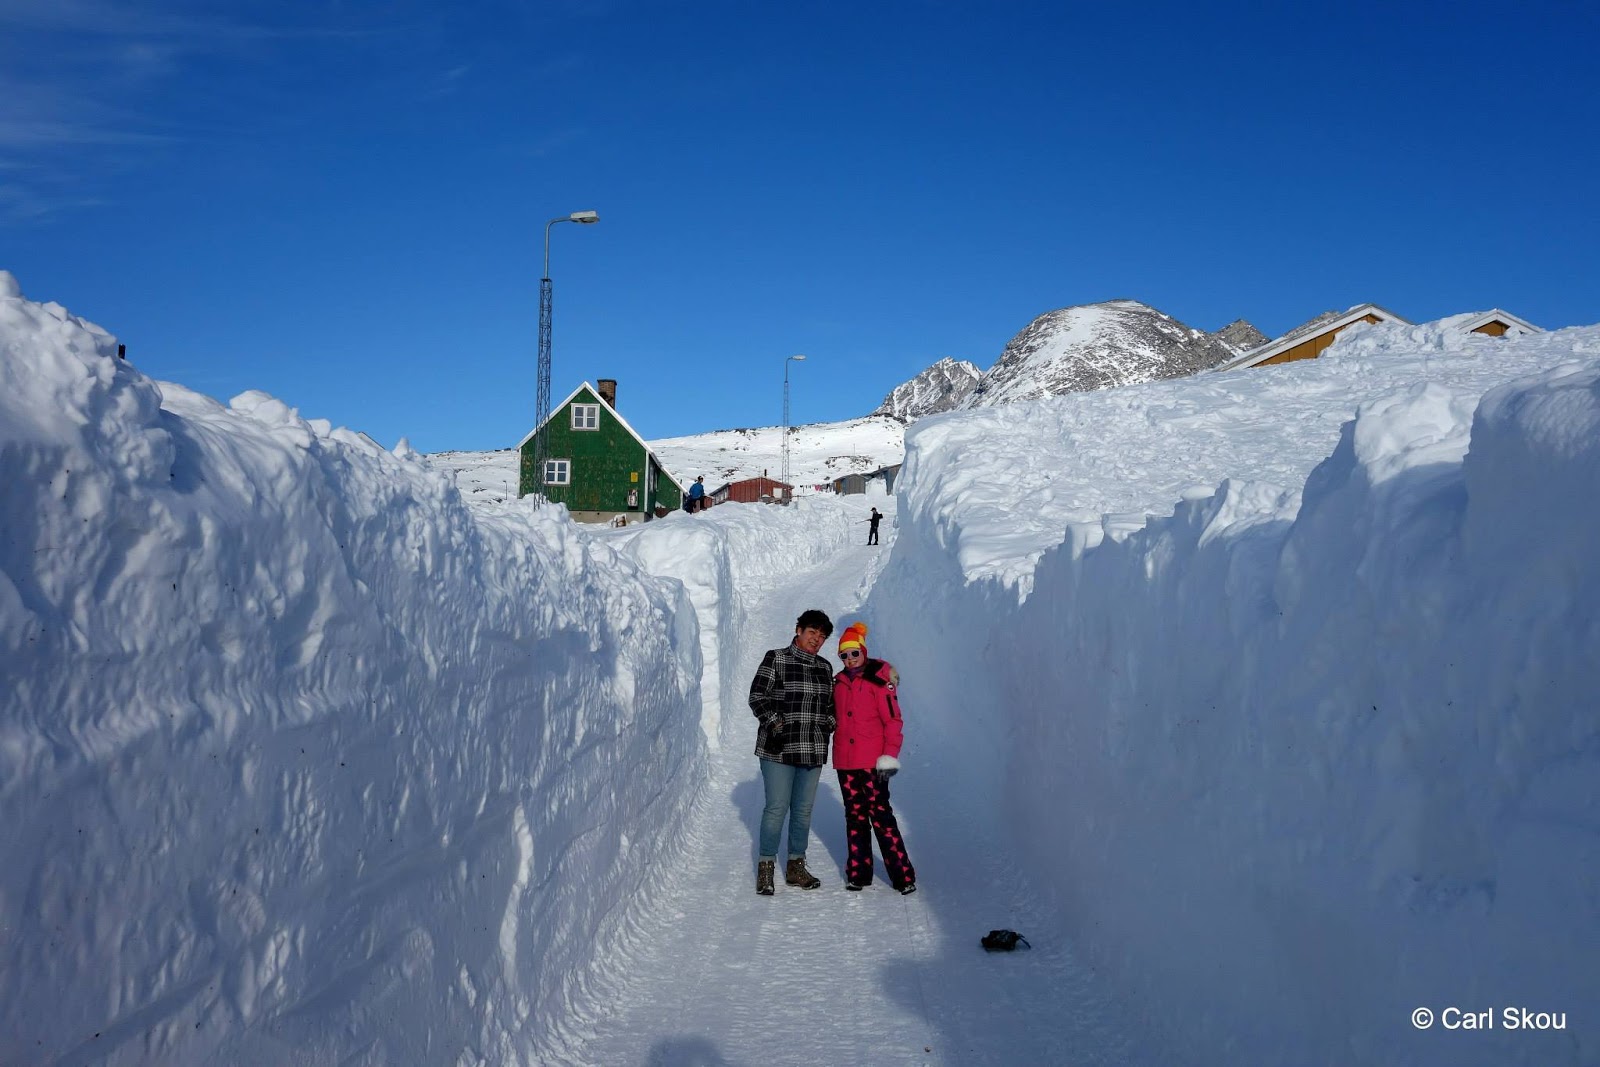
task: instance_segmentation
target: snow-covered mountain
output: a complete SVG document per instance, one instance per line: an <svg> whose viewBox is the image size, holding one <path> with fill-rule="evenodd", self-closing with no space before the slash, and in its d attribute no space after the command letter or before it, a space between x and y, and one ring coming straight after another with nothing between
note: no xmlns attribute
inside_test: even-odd
<svg viewBox="0 0 1600 1067"><path fill-rule="evenodd" d="M904 450L904 422L886 415L876 414L863 418L832 423L817 423L790 427L790 483L800 488L823 484L847 474L870 472L901 461ZM703 476L710 491L727 482L766 475L778 479L781 468L781 426L731 429L647 442L668 471L686 487L698 476ZM517 498L517 454L514 448L482 452L457 451L432 454L427 458L434 467L449 474L469 500L503 501Z"/></svg>
<svg viewBox="0 0 1600 1067"><path fill-rule="evenodd" d="M977 385L982 373L976 365L968 361L945 357L889 393L872 415L886 415L908 424L923 416L956 409Z"/></svg>
<svg viewBox="0 0 1600 1067"><path fill-rule="evenodd" d="M1183 377L1220 364L1235 353L1214 336L1193 328L1148 305L1131 299L1062 308L1040 316L1013 338L961 406L968 409L1157 380Z"/></svg>

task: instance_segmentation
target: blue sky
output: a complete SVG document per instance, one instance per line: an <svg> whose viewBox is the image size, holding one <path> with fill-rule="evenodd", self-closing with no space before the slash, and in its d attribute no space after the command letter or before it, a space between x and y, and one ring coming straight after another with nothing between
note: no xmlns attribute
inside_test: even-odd
<svg viewBox="0 0 1600 1067"><path fill-rule="evenodd" d="M607 2L234 2L0 0L0 261L33 300L55 300L118 334L141 370L221 398L260 388L315 416L428 451L510 447L531 427L535 406L538 287L547 219L593 208L601 224L553 228L555 400L586 379L617 377L620 409L648 439L780 421L785 356L807 354L791 371L793 421L840 420L869 412L889 389L944 355L987 366L1034 316L1064 306L1128 296L1210 331L1242 316L1274 336L1323 311L1371 300L1415 321L1498 305L1547 328L1600 322L1599 12L1585 3L1212 4Z"/></svg>

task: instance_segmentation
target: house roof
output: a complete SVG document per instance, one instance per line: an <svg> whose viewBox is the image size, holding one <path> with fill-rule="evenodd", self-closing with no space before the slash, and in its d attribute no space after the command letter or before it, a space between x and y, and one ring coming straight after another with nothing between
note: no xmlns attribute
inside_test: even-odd
<svg viewBox="0 0 1600 1067"><path fill-rule="evenodd" d="M792 492L795 486L783 481L765 476L756 476L724 483L715 490L710 491L709 495L714 496L732 488L733 486L746 484L754 482L763 482L788 489Z"/></svg>
<svg viewBox="0 0 1600 1067"><path fill-rule="evenodd" d="M897 472L903 465L903 460L902 463L889 464L869 471L863 471L851 472L833 477L830 482L839 482L849 478L856 477L865 480L871 480L885 476L892 471Z"/></svg>
<svg viewBox="0 0 1600 1067"><path fill-rule="evenodd" d="M1502 309L1495 308L1487 311L1465 313L1444 318L1440 323L1467 332L1471 332L1486 324L1497 320L1530 333L1542 333L1544 330Z"/></svg>
<svg viewBox="0 0 1600 1067"><path fill-rule="evenodd" d="M559 403L552 406L550 414L521 440L517 447L518 453L536 435L541 428L558 414L581 393L587 390L598 404L615 419L628 434L634 438L656 464L659 469L681 492L683 488L682 482L670 472L650 448L648 444L601 394L586 380Z"/></svg>
<svg viewBox="0 0 1600 1067"><path fill-rule="evenodd" d="M1219 371L1252 367L1307 341L1343 328L1370 315L1382 321L1410 325L1409 321L1380 306L1368 303L1353 307L1344 312L1329 311L1293 329L1276 339L1245 353L1236 359L1217 367Z"/></svg>

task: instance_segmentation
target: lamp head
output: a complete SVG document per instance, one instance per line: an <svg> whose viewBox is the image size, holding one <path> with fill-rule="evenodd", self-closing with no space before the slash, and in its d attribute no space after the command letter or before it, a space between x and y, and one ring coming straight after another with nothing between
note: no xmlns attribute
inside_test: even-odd
<svg viewBox="0 0 1600 1067"><path fill-rule="evenodd" d="M806 360L806 356L802 354L797 354L788 358L795 360L802 361Z"/></svg>
<svg viewBox="0 0 1600 1067"><path fill-rule="evenodd" d="M569 220L583 224L592 224L599 222L599 216L597 212L593 211L581 211L570 214Z"/></svg>

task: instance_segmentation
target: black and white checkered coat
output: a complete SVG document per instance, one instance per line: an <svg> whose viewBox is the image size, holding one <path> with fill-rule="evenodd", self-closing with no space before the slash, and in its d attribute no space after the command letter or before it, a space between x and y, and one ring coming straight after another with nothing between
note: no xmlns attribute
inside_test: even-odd
<svg viewBox="0 0 1600 1067"><path fill-rule="evenodd" d="M792 644L788 647L767 651L748 692L750 706L759 723L755 754L760 757L800 767L820 766L827 761L829 740L836 726L831 665L821 657L806 652Z"/></svg>

